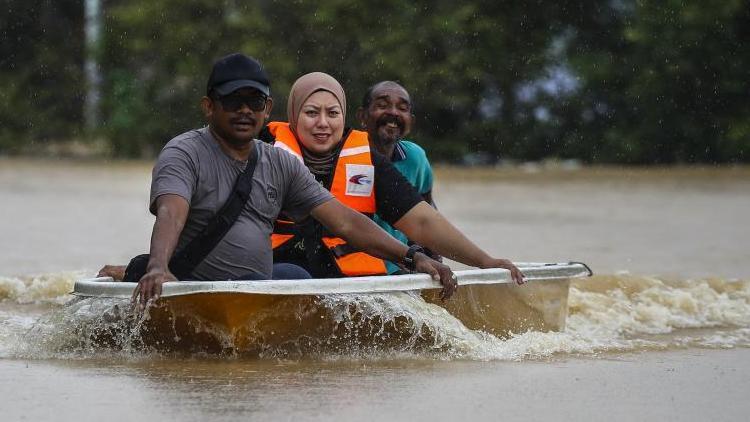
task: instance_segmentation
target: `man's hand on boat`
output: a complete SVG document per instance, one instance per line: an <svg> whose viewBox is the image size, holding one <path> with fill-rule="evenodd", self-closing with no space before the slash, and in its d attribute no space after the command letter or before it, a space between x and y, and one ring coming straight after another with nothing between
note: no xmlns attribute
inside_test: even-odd
<svg viewBox="0 0 750 422"><path fill-rule="evenodd" d="M480 264L479 268L485 269L490 268L501 268L506 269L510 271L511 278L516 284L521 285L525 283L524 276L522 272L509 260L500 258L490 258Z"/></svg>
<svg viewBox="0 0 750 422"><path fill-rule="evenodd" d="M429 274L433 280L438 281L444 286L440 296L441 300L446 300L454 294L458 287L458 281L456 276L448 266L429 257L423 253L416 253L414 256L414 271Z"/></svg>
<svg viewBox="0 0 750 422"><path fill-rule="evenodd" d="M158 300L162 292L162 284L171 281L177 281L177 278L167 269L157 267L148 270L145 275L141 278L133 292L132 299L133 303L137 303L142 310L152 302Z"/></svg>

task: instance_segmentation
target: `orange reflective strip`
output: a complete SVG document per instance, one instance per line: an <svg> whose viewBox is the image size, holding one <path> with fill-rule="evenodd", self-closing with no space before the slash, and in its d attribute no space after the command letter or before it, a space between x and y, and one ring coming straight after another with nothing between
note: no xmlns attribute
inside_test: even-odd
<svg viewBox="0 0 750 422"><path fill-rule="evenodd" d="M368 136L366 132L355 130L351 130L341 151L356 152L348 155L341 154L338 159L331 186L331 193L340 201L346 205L358 211L365 213L374 214L376 210L375 192L374 185L372 191L369 196L360 196L346 195L347 182L346 165L349 164L366 165L373 166L369 146ZM376 180L370 181L374 184Z"/></svg>
<svg viewBox="0 0 750 422"><path fill-rule="evenodd" d="M270 122L267 126L270 132L276 140L274 144L275 147L283 149L295 155L298 159L302 160L302 154L301 149L294 134L289 127L289 124L284 122Z"/></svg>

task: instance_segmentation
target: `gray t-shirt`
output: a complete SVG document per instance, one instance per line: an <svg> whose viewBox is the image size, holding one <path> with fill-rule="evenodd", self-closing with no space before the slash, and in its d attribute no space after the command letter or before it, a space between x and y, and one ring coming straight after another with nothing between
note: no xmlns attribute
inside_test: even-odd
<svg viewBox="0 0 750 422"><path fill-rule="evenodd" d="M253 178L251 197L237 220L216 247L192 273L192 278L198 280L225 280L236 279L253 271L270 278L272 266L272 253L270 239L274 222L281 210L297 222L305 219L313 208L331 199L332 195L315 180L309 170L294 156L280 149L256 140L260 144L258 161ZM176 194L187 200L190 205L189 215L178 242L178 251L203 230L212 216L223 206L232 191L239 174L245 169L246 164L229 157L221 148L208 129L204 128L184 133L169 141L160 154L153 170L150 198L150 211L155 214L155 199L164 194Z"/></svg>

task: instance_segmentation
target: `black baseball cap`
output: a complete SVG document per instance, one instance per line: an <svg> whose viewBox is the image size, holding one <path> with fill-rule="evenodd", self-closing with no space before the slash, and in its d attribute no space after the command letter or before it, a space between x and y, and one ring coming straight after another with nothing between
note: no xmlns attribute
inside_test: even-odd
<svg viewBox="0 0 750 422"><path fill-rule="evenodd" d="M260 91L265 95L270 96L270 83L267 75L260 62L253 58L240 53L235 53L224 57L215 62L207 83L207 96L214 90L219 96L224 96L242 88L254 88Z"/></svg>

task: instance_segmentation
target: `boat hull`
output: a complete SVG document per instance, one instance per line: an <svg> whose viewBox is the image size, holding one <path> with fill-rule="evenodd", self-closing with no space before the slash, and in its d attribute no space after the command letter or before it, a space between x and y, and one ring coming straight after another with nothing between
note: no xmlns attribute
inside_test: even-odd
<svg viewBox="0 0 750 422"><path fill-rule="evenodd" d="M428 290L422 292L422 297L428 302L441 306L462 322L467 328L485 331L497 336L506 336L509 332L516 333L529 330L538 331L564 331L567 314L567 302L570 279L559 279L554 281L530 283L524 286L517 286L509 284L479 285L462 286L449 301L440 301L438 291Z"/></svg>
<svg viewBox="0 0 750 422"><path fill-rule="evenodd" d="M409 300L418 300L417 294L424 299L421 306L439 306L467 328L486 332L499 337L528 330L543 331L563 330L565 326L569 280L591 274L587 267L569 264L541 265L522 267L529 281L521 287L509 282L509 275L504 269L457 271L460 287L450 300L439 300L440 286L425 275L318 280L290 280L258 283L244 282L183 282L166 285L161 299L148 310L148 315L141 328L141 336L147 343L170 349L182 349L211 351L234 350L258 353L321 348L341 350L354 345L380 347L397 346L402 342L430 347L435 344L433 330L405 314L388 315L366 312L357 305L375 295L383 295L383 301L394 295L410 295ZM86 297L128 297L134 286L99 279L78 281L74 294Z"/></svg>

